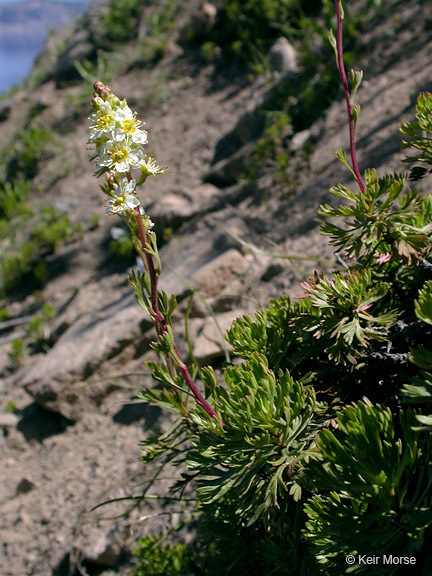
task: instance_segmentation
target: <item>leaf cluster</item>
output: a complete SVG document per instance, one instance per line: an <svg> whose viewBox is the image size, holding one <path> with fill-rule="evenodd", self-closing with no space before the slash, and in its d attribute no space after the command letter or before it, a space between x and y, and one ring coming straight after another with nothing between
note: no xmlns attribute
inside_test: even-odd
<svg viewBox="0 0 432 576"><path fill-rule="evenodd" d="M384 283L372 283L370 270L351 270L347 274L339 273L334 274L332 278L318 277L308 291L312 306L319 310L319 315L312 317L308 316L300 323L318 339L323 337L332 343L324 349L330 360L335 360L342 363L346 361L356 364L356 356L361 356L361 350L367 347L372 340L379 341L385 341L389 330L397 317L397 310L392 310L379 314L372 313L386 295L389 289L389 285Z"/></svg>
<svg viewBox="0 0 432 576"><path fill-rule="evenodd" d="M420 162L421 166L416 166L411 169L411 179L419 180L432 171L424 167L424 164L432 165L432 122L430 113L432 108L432 94L429 92L421 92L418 97L415 112L416 122L406 122L400 126L400 130L407 137L403 141L404 148L411 148L415 150L415 154L409 156L404 159L404 162L411 164Z"/></svg>
<svg viewBox="0 0 432 576"><path fill-rule="evenodd" d="M131 576L159 576L163 575L176 576L192 576L198 574L191 549L179 542L172 545L162 543L160 539L154 536L147 536L146 538L139 540L133 551L133 555L138 563L137 567L132 571Z"/></svg>
<svg viewBox="0 0 432 576"><path fill-rule="evenodd" d="M347 257L358 259L360 264L369 263L372 258L389 253L394 259L410 261L419 257L428 244L432 230L431 218L431 198L423 199L417 191L405 187L406 176L394 175L378 178L376 170L368 170L365 175L366 190L353 192L346 186L340 184L329 190L332 194L345 200L346 204L333 207L327 204L320 207L319 214L328 218L343 218L343 227L327 221L322 227L322 233L330 237L330 242L339 250L343 251Z"/></svg>
<svg viewBox="0 0 432 576"><path fill-rule="evenodd" d="M416 366L420 368L420 373L411 378L411 383L407 384L403 387L403 393L408 402L419 405L423 408L422 413L417 414L416 419L422 425L417 427L417 429L432 432L432 352L429 342L429 347L420 346L411 349L411 360ZM418 298L415 302L415 308L416 316L424 323L428 325L432 325L432 281L428 281L419 292ZM424 411L431 411L431 414L425 414Z"/></svg>
<svg viewBox="0 0 432 576"><path fill-rule="evenodd" d="M23 286L24 282L29 280L34 284L39 285L45 283L47 271L43 261L45 256L53 252L60 243L72 241L80 232L79 225L72 223L66 214L48 205L41 205L30 208L29 199L32 188L32 179L38 174L40 167L55 151L56 141L51 133L31 120L26 127L18 131L14 136L11 144L1 151L3 159L0 165L0 295L4 296Z"/></svg>
<svg viewBox="0 0 432 576"><path fill-rule="evenodd" d="M399 424L393 417L390 410L366 400L346 408L337 420L339 431L335 433L323 429L316 441L320 455L319 460L314 460L306 467L304 479L306 484L321 492L309 500L305 507L308 518L304 531L305 536L311 541L316 552L317 562L329 569L344 569L345 555L365 553L372 541L379 554L394 554L400 556L412 556L417 554L426 543L432 529L432 471L431 464L432 446L430 440L412 429L415 424L415 414L410 411L401 414ZM357 566L356 574L370 573L370 567ZM388 574L395 574L399 568L390 566ZM382 566L372 573L383 574Z"/></svg>
<svg viewBox="0 0 432 576"><path fill-rule="evenodd" d="M214 399L222 413L229 433L215 434L213 425L210 430L203 426L201 433L194 438L186 462L187 467L195 476L198 499L204 506L216 504L218 514L231 517L234 513L239 524L251 525L261 518L268 526L272 512L277 508L289 492L297 501L301 496L301 488L291 477L294 471L301 466L313 442L315 428L312 418L315 406L315 396L313 390L292 379L288 371L275 373L270 369L264 356L258 355L244 364L227 368L224 374L225 386L216 388Z"/></svg>

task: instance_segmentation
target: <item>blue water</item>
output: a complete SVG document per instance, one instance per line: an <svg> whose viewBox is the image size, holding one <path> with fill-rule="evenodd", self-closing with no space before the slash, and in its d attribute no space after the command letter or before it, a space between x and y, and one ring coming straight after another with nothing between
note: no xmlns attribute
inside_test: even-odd
<svg viewBox="0 0 432 576"><path fill-rule="evenodd" d="M33 38L29 37L28 40L20 38L16 45L7 45L3 42L0 42L0 94L5 92L14 86L19 84L26 78L32 67L33 63L41 48L44 42L45 38ZM26 0L0 0L0 8L14 4L26 3ZM73 4L88 4L91 0L51 0L64 3Z"/></svg>
<svg viewBox="0 0 432 576"><path fill-rule="evenodd" d="M0 7L2 7L8 5L23 3L23 2L27 0L0 0ZM76 3L81 3L81 0L67 0L67 2L71 4ZM62 0L54 0L52 1L57 1L62 2Z"/></svg>
<svg viewBox="0 0 432 576"><path fill-rule="evenodd" d="M19 84L28 74L32 66L34 60L40 48L32 46L28 49L12 50L6 50L0 49L0 93L4 92L13 86Z"/></svg>

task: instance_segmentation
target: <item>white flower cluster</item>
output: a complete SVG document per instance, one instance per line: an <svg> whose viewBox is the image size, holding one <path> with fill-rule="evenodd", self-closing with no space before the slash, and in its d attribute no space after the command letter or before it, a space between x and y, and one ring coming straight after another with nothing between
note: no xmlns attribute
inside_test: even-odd
<svg viewBox="0 0 432 576"><path fill-rule="evenodd" d="M139 128L141 124L128 106L125 100L120 103L116 97L104 101L101 97L97 96L93 100L95 110L90 117L90 131L89 142L96 145L98 158L97 162L98 168L107 168L123 174L129 172L131 168L138 167L140 162L144 157L142 146L147 140L147 133Z"/></svg>
<svg viewBox="0 0 432 576"><path fill-rule="evenodd" d="M148 176L166 173L167 168L157 166L154 158L148 157L143 153L143 147L147 142L147 132L141 128L143 123L137 119L125 100L121 101L101 82L97 81L94 85L95 91L92 102L94 110L90 116L89 143L95 146L95 152L91 157L97 161L98 175L108 172L110 185L103 188L110 198L107 210L108 214L132 214L140 205L140 201L136 194L136 186L142 184ZM147 218L148 228L152 226L151 221ZM145 212L140 207L140 211L143 216Z"/></svg>

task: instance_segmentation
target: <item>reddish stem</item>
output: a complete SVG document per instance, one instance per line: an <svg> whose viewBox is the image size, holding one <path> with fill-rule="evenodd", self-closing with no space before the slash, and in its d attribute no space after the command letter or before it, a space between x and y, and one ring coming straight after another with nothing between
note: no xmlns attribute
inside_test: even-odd
<svg viewBox="0 0 432 576"><path fill-rule="evenodd" d="M138 234L143 250L145 261L145 266L149 275L150 279L151 292L150 297L153 314L155 319L157 332L159 336L163 335L166 331L168 327L163 316L160 312L158 306L158 275L155 269L152 256L147 252L146 246L148 238L138 206L135 210L135 216L138 228ZM175 355L178 360L180 372L192 393L198 402L210 417L218 419L217 415L199 391L192 378L185 364L181 361L174 336L173 337L173 346ZM171 377L174 378L174 374L171 356L166 354L167 367ZM226 428L225 424L222 419L222 427Z"/></svg>
<svg viewBox="0 0 432 576"><path fill-rule="evenodd" d="M342 32L342 17L341 0L336 0L337 30L337 57L338 67L343 87L346 103L349 123L350 145L350 151L353 171L357 182L362 192L365 192L366 188L357 163L356 152L355 126L353 114L353 108L350 99L350 95L343 59Z"/></svg>

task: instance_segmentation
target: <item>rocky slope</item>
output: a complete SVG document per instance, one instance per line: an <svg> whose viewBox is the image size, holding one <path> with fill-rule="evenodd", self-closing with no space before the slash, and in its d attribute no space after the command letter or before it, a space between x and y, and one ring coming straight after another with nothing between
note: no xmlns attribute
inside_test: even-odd
<svg viewBox="0 0 432 576"><path fill-rule="evenodd" d="M84 230L80 239L62 246L47 259L49 281L38 295L20 291L4 302L16 324L5 328L0 336L0 356L3 367L0 388L0 444L3 465L0 474L1 571L5 576L95 574L129 574L130 566L129 550L138 537L149 532L161 533L178 524L188 512L177 507L165 509L150 499L126 517L102 521L100 517L113 517L128 509L128 501L90 512L91 508L106 500L140 494L140 484L153 473L140 466L139 441L152 431L164 429L169 421L156 409L132 402L138 389L151 385L142 363L153 355L147 346L154 336L151 326L134 302L127 280L127 265L115 261L107 246L115 221L104 216L104 201L87 159L85 87L73 80L73 60L92 55L92 33L97 31L97 8L78 23L61 56L47 46L39 61L44 65L40 83L31 89L21 91L0 104L0 146L6 146L32 110L38 110L38 121L58 129L58 150L46 160L33 182L35 190L43 190L43 199L61 207ZM251 311L283 292L295 295L301 291L297 284L314 269L328 265L315 259L334 260L333 252L319 235L315 212L321 202L329 200L328 188L338 181L350 184L349 175L335 160L333 151L348 144L344 105L340 93L331 107L310 128L291 137L293 155L308 141L312 152L291 194L273 185L271 175L264 173L256 180L238 179L236 175L246 171L262 129L262 112L271 105L272 87L298 75L291 59L273 61L273 73L267 76L238 75L228 63L220 69L197 58L178 41L179 32L201 3L184 2L175 29L171 31L161 61L142 72L136 65L120 69L110 83L112 90L125 98L146 121L151 149L160 163L169 166L170 173L149 183L143 202L165 241L161 251L164 268L161 285L169 293L175 293L180 303L175 323L182 353L187 354L182 320L192 289L197 290L190 316L190 329L196 357L202 363L222 364L227 353L220 335L237 315ZM432 68L432 39L430 20L425 19L426 2L389 0L388 17L377 19L364 35L359 63L367 78L359 95L362 112L358 134L360 166L375 166L380 173L400 169L401 152L397 124L412 117L417 92L430 88ZM20 319L38 311L43 301L59 311L47 328L46 349L23 357L19 366L10 364L11 341L24 335ZM274 255L300 256L313 259L298 262ZM17 405L14 414L4 411L8 402Z"/></svg>

